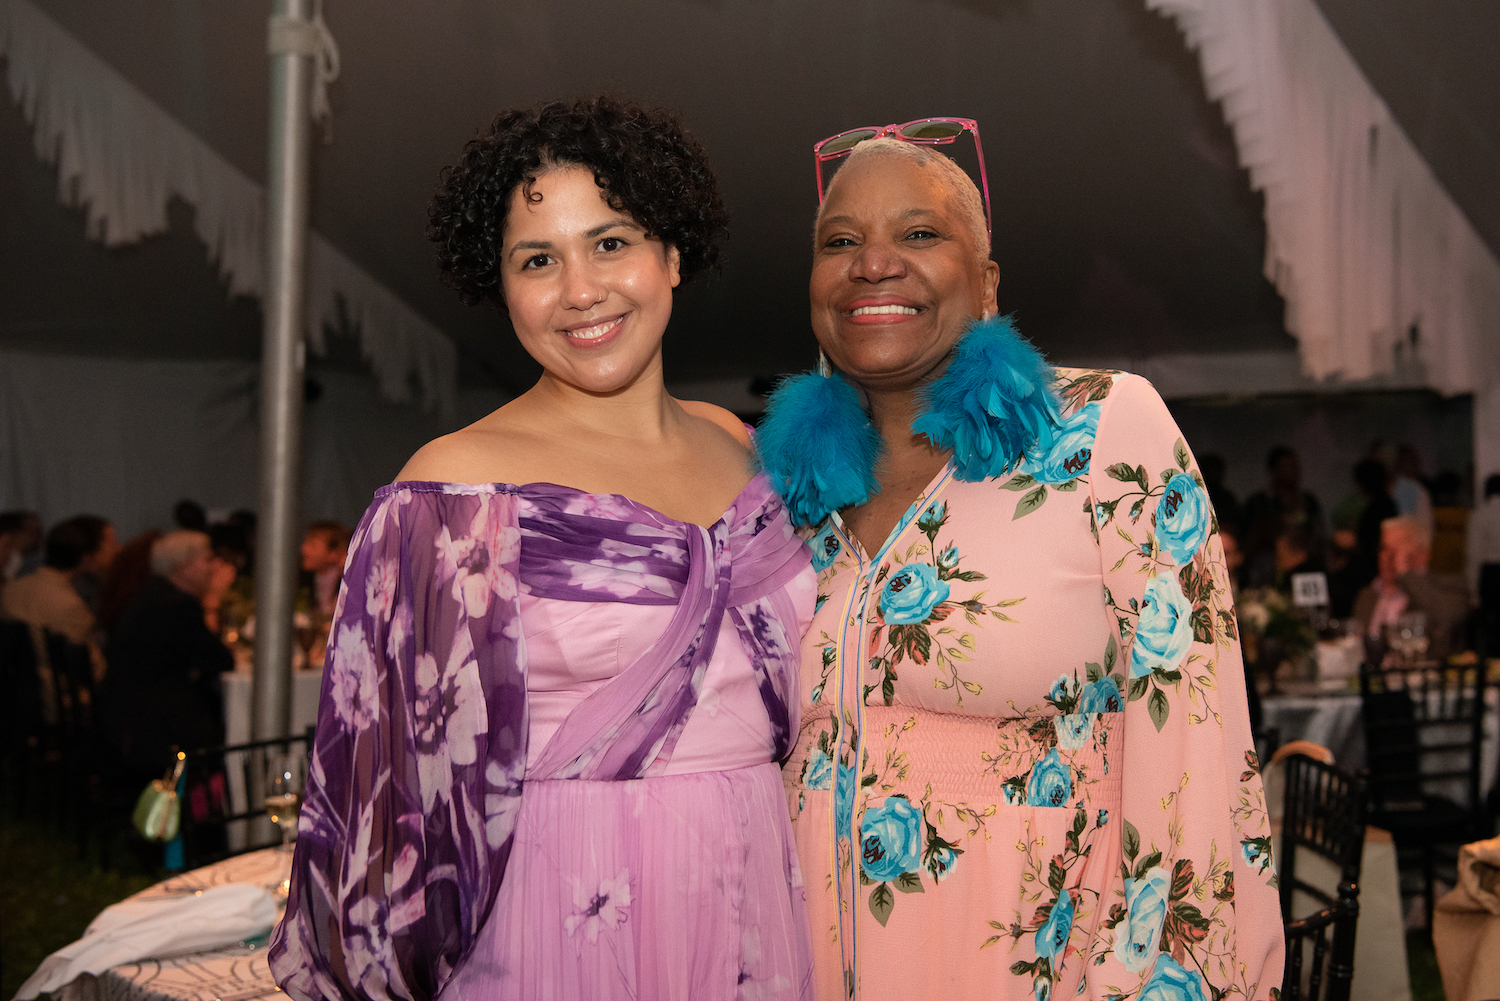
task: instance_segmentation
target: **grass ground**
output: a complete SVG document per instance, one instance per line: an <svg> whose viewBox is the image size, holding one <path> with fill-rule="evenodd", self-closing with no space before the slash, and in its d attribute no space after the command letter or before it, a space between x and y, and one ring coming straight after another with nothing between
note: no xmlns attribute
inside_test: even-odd
<svg viewBox="0 0 1500 1001"><path fill-rule="evenodd" d="M123 844L110 845L108 869L98 859L82 860L76 844L38 821L6 819L0 822L0 859L4 859L0 885L0 998L9 999L48 954L80 937L89 923L105 907L156 882L160 875L151 870Z"/></svg>

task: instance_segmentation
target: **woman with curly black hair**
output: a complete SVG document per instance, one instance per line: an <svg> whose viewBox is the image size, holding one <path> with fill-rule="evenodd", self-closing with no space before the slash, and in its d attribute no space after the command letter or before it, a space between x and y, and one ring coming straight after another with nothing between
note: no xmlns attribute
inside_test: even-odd
<svg viewBox="0 0 1500 1001"><path fill-rule="evenodd" d="M445 275L467 303L495 302L544 371L534 388L477 423L425 446L375 499L354 537L333 632L286 917L274 936L271 961L279 983L295 998L803 998L811 995L805 904L778 767L796 733L798 645L815 600L809 556L764 476L754 474L747 432L727 411L673 399L663 387L661 345L675 286L716 263L727 218L704 153L672 114L601 98L503 113L444 174L429 228Z"/></svg>

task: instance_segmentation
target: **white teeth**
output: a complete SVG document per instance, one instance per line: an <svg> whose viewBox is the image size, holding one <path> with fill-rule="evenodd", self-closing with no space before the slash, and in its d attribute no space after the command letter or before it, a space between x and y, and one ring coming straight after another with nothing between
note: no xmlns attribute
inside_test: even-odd
<svg viewBox="0 0 1500 1001"><path fill-rule="evenodd" d="M851 316L880 315L916 315L920 311L916 308L891 304L893 305L885 305L861 307L852 311Z"/></svg>
<svg viewBox="0 0 1500 1001"><path fill-rule="evenodd" d="M567 336L571 338L590 340L599 338L610 332L618 323L621 318L617 318L591 327L568 331Z"/></svg>

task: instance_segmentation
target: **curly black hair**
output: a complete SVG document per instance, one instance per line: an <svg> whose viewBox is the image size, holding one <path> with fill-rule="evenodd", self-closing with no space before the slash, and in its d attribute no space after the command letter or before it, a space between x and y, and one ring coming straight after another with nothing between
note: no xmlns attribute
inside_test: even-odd
<svg viewBox="0 0 1500 1001"><path fill-rule="evenodd" d="M591 170L610 207L628 214L652 235L679 250L679 273L684 283L703 271L717 269L721 256L720 244L727 234L728 215L719 193L716 178L704 152L675 114L602 95L570 101L555 101L526 110L507 110L496 117L488 130L466 144L460 162L445 168L429 210L428 238L435 242L443 279L470 306L486 301L503 306L503 293L497 267L510 200L518 185L532 199L532 185L547 169L576 164Z"/></svg>

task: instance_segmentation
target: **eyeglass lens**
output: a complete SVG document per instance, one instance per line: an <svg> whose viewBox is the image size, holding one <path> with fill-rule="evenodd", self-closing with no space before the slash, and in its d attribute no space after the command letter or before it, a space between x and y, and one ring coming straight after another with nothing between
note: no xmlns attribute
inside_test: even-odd
<svg viewBox="0 0 1500 1001"><path fill-rule="evenodd" d="M877 130L871 129L858 129L829 139L818 148L818 153L825 155L843 152L853 148L857 144L872 138L877 134Z"/></svg>
<svg viewBox="0 0 1500 1001"><path fill-rule="evenodd" d="M903 137L914 139L951 139L960 134L964 129L962 124L950 121L914 122L899 131Z"/></svg>

